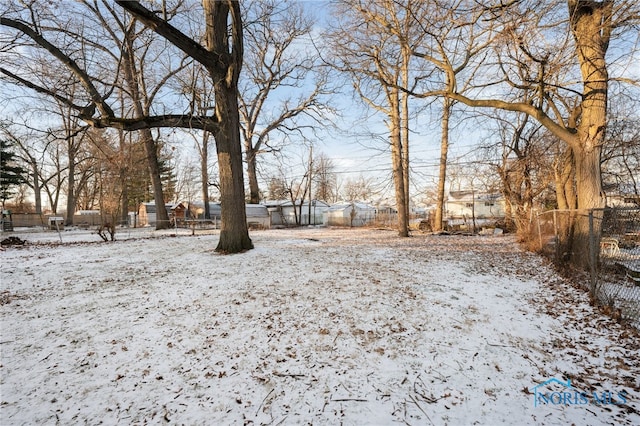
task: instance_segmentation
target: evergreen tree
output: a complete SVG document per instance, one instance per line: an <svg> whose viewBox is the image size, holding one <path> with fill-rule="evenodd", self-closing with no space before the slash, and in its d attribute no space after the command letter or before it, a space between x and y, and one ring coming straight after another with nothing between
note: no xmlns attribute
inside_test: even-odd
<svg viewBox="0 0 640 426"><path fill-rule="evenodd" d="M20 166L17 162L17 157L12 151L11 153L12 144L4 140L0 140L0 198L2 202L3 209L6 200L10 198L13 194L13 187L14 187L26 182L27 170Z"/></svg>

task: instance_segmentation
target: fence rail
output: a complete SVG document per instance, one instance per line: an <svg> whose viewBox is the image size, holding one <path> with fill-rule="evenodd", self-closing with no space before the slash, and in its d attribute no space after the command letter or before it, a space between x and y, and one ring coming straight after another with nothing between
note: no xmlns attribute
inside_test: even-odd
<svg viewBox="0 0 640 426"><path fill-rule="evenodd" d="M557 263L564 264L573 254L575 248L565 242L572 240L574 230L581 220L584 229L588 229L588 252L587 270L590 280L581 284L600 303L609 307L619 316L640 329L640 208L605 208L586 210L552 210L538 214L535 224L541 252L550 257Z"/></svg>

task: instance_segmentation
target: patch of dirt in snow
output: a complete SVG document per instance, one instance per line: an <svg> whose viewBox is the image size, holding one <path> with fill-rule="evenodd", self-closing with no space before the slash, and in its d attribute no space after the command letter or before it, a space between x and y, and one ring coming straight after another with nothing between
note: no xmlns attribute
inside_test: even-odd
<svg viewBox="0 0 640 426"><path fill-rule="evenodd" d="M2 252L0 296L9 301L0 306L2 358L0 368L0 424L180 422L186 424L572 424L640 424L640 368L638 335L595 311L582 294L558 277L541 257L521 251L510 237L417 236L401 240L393 232L352 229L262 230L251 234L256 248L244 254L223 256L213 253L218 235L156 239L141 239L101 244L83 244L79 235L71 245L32 245ZM534 407L533 387L553 377L570 381L576 389L586 392L626 392L626 404L545 405Z"/></svg>

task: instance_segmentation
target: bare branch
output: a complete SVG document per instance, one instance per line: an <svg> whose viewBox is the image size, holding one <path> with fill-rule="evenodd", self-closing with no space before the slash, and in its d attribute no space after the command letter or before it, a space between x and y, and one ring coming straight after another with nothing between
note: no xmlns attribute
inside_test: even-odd
<svg viewBox="0 0 640 426"><path fill-rule="evenodd" d="M58 94L53 91L33 83L32 82L21 77L4 68L0 67L0 72L21 84L35 91L52 97L58 101L68 106L77 111L83 112L88 108L81 106L75 104L69 99Z"/></svg>
<svg viewBox="0 0 640 426"><path fill-rule="evenodd" d="M208 69L216 69L224 73L227 69L219 54L208 50L203 46L191 38L187 36L175 27L158 16L143 6L138 1L122 0L114 1L134 16L155 32L165 38L178 48Z"/></svg>
<svg viewBox="0 0 640 426"><path fill-rule="evenodd" d="M113 110L105 103L103 98L92 83L91 78L86 72L78 66L76 62L58 48L52 44L41 35L27 25L19 21L3 17L0 17L0 25L10 27L18 30L28 36L40 46L45 49L71 70L75 76L79 78L85 89L88 93L93 103L103 116L110 117L114 115Z"/></svg>
<svg viewBox="0 0 640 426"><path fill-rule="evenodd" d="M80 117L86 122L97 128L113 128L128 131L156 128L189 128L203 130L211 132L217 131L219 127L219 122L215 116L204 116L178 115L166 114L168 115L149 116L129 119L125 118L107 117L100 118L86 117Z"/></svg>

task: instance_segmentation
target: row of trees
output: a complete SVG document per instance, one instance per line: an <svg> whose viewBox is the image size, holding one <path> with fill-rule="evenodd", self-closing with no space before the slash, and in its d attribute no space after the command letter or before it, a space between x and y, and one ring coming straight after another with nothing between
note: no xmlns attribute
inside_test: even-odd
<svg viewBox="0 0 640 426"><path fill-rule="evenodd" d="M233 252L251 248L244 218L243 154L246 165L250 202L260 201L258 157L266 152L277 153L292 140L308 142L318 128L330 125L336 112L326 100L337 90L327 82L348 82L359 99L371 110L370 119L380 120L388 129L383 148L390 151L400 236L408 236L410 152L409 139L426 105L441 112L441 149L437 195L436 228L441 226L447 172L450 129L473 111L485 111L498 124L492 145L501 147L495 167L518 224L529 213L534 201L550 184L555 186L558 207L584 209L604 206L601 169L603 151L619 164L610 170L636 170L630 155L632 131L611 134L610 91L615 91L617 102L638 84L634 72L640 6L632 1L559 0L479 2L468 0L422 2L417 0L345 0L335 3L321 37L299 3L283 4L266 0L246 3L243 10L235 1L206 1L202 4L164 2L159 10L150 10L138 2L85 0L63 9L9 5L2 12L3 50L7 65L0 69L5 79L55 102L63 111L69 165L97 128L112 138L110 159L130 145L130 132L136 132L144 153L156 202L160 207L165 198L160 163L161 128L184 128L195 137L201 160L202 194L207 197L210 182L208 158L210 135L215 141L224 226L218 250ZM584 258L586 230L582 222L574 221L570 251L578 263ZM68 193L77 185L68 177Z"/></svg>
<svg viewBox="0 0 640 426"><path fill-rule="evenodd" d="M604 207L605 198L602 186L602 152L608 141L610 89L623 91L621 83L637 84L637 52L634 47L638 40L639 6L636 2L604 0L478 2L465 0L424 2L383 0L371 2L354 0L340 2L335 27L327 36L334 37L333 50L337 52L339 69L351 76L355 89L363 101L382 114L389 131L397 205L402 218L406 201L409 147L410 98L442 99L441 165L436 226L440 226L449 141L448 134L452 109L458 105L509 112L504 120L520 123L508 131L513 142L500 169L505 191L517 207L517 217L522 217L539 191L533 187L532 173L546 173L550 168L542 163L534 172L525 161L523 169L507 167L513 159L534 158L542 144L520 145L524 139L551 138L555 149L561 151L556 193L559 208L590 209ZM566 250L577 264L586 264L589 232L587 221L576 220L568 223ZM400 235L407 235L406 221L400 220ZM615 51L608 55L611 45Z"/></svg>
<svg viewBox="0 0 640 426"><path fill-rule="evenodd" d="M252 202L258 199L256 155L265 151L278 149L284 136L292 133L307 134L298 118L304 116L319 124L328 108L319 99L325 94L326 80L321 77L314 78L314 56L300 50L296 44L311 32L311 24L296 4L285 5L267 0L248 4L243 11L237 2L227 1L173 6L164 2L161 11L153 11L136 2L121 2L118 6L110 2L85 0L71 5L9 5L2 12L2 26L14 30L4 34L3 47L7 66L0 70L8 80L44 96L63 108L57 119L65 123L65 183L58 167L56 188L66 187L68 221L72 220L81 188L76 167L85 161L77 155L90 149L86 143L109 140L98 149L107 155L109 163L121 166L114 174L129 180L132 170L122 165L131 163L139 170L147 169L158 212L158 228L170 225L163 206L168 197L162 177L162 133L153 129L182 128L195 138L201 161L202 195L207 200L211 183L217 187L223 207L223 227L218 249L227 253L251 248L244 218L244 189L241 142L244 142ZM122 138L136 132L136 146L143 147L145 164L124 152L129 145ZM216 143L218 179L210 179L209 144L211 135ZM126 214L128 203L139 198L132 197L124 183L119 186L120 212ZM280 110L264 111L265 101L279 89ZM43 126L42 119L29 118L22 127ZM245 68L239 92L239 84L243 61L253 65ZM312 91L303 87L310 81L316 82ZM10 138L24 140L24 135L17 137L5 128ZM269 137L282 129L278 142ZM38 180L33 188L50 188Z"/></svg>

